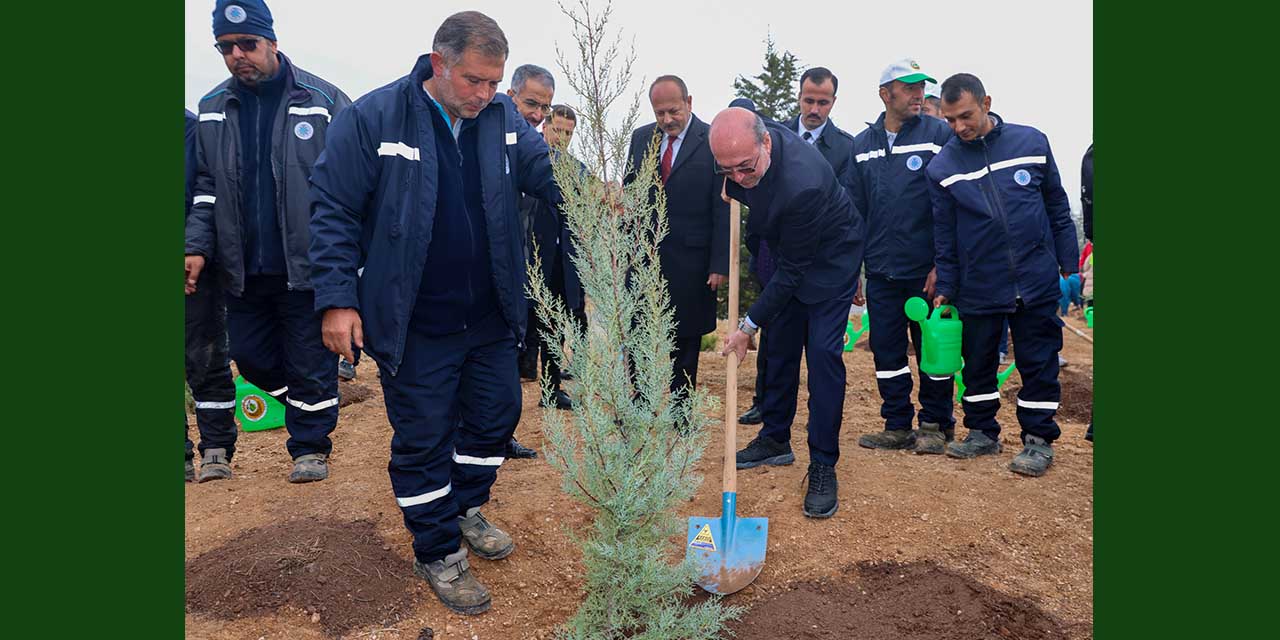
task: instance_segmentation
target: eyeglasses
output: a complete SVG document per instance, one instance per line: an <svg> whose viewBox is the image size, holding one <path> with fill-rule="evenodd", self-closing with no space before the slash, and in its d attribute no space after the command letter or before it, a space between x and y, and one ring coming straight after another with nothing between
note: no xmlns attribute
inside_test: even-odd
<svg viewBox="0 0 1280 640"><path fill-rule="evenodd" d="M242 52L246 53L255 51L259 42L263 39L259 37L246 37L233 40L219 41L215 42L213 46L224 56L231 54L234 47L239 47Z"/></svg>
<svg viewBox="0 0 1280 640"><path fill-rule="evenodd" d="M755 173L758 167L762 155L758 150L756 158L749 166L745 165L727 168L723 167L716 161L714 171L716 175L725 176L730 175L736 172L746 175L750 175Z"/></svg>
<svg viewBox="0 0 1280 640"><path fill-rule="evenodd" d="M527 109L540 111L544 115L549 115L552 111L553 107L549 104L543 104L531 99L525 99L521 101Z"/></svg>

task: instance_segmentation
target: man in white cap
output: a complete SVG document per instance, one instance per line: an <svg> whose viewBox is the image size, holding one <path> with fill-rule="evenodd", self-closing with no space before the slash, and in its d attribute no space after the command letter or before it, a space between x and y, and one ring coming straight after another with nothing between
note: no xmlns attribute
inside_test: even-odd
<svg viewBox="0 0 1280 640"><path fill-rule="evenodd" d="M941 110L941 98L940 87L936 82L926 81L924 92L924 101L922 105L922 114L937 118L942 119Z"/></svg>
<svg viewBox="0 0 1280 640"><path fill-rule="evenodd" d="M851 197L867 223L865 260L866 290L855 297L855 304L866 304L870 321L870 346L874 357L877 386L882 399L881 415L885 421L884 431L861 436L859 446L877 449L913 449L916 453L942 454L954 431L952 377L932 377L920 371L919 433L912 431L912 422L917 413L911 399L913 383L908 360L908 338L915 344L918 359L921 352L921 327L907 319L903 304L912 296L933 300L936 275L934 265L933 211L925 168L953 135L944 120L921 116L925 83L933 81L914 59L902 59L890 65L882 72L878 92L885 109L876 121L855 137Z"/></svg>

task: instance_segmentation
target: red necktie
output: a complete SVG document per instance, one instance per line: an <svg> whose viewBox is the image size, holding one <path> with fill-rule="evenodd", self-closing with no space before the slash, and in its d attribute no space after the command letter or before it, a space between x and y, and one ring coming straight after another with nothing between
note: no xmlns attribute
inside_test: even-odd
<svg viewBox="0 0 1280 640"><path fill-rule="evenodd" d="M668 146L661 159L660 168L660 176L664 186L667 181L671 172L672 166L674 144L677 142L677 136L672 136L668 135Z"/></svg>

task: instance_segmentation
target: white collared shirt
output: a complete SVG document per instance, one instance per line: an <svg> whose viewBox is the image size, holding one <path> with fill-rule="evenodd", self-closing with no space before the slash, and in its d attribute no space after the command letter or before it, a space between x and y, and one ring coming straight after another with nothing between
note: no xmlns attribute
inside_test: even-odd
<svg viewBox="0 0 1280 640"><path fill-rule="evenodd" d="M815 129L810 130L806 129L803 123L803 118L800 118L797 127L797 133L803 140L804 134L807 130L811 135L811 139L807 140L810 144L816 144L817 139L819 138L827 125L829 119Z"/></svg>
<svg viewBox="0 0 1280 640"><path fill-rule="evenodd" d="M684 128L677 137L672 152L672 168L678 156L683 142L693 119L692 112L689 117ZM664 132L662 132L662 140L659 152L659 162L665 154L669 142L669 136Z"/></svg>

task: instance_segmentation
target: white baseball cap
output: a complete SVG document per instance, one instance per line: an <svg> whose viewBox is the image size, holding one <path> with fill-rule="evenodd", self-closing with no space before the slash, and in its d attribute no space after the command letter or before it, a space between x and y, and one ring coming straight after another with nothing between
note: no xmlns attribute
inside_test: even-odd
<svg viewBox="0 0 1280 640"><path fill-rule="evenodd" d="M920 65L913 59L906 58L897 61L885 68L881 75L879 84L883 85L895 80L910 84L922 81L936 82L936 80L922 71Z"/></svg>
<svg viewBox="0 0 1280 640"><path fill-rule="evenodd" d="M938 83L931 81L926 81L924 92L925 97L941 98L941 93L940 86Z"/></svg>

